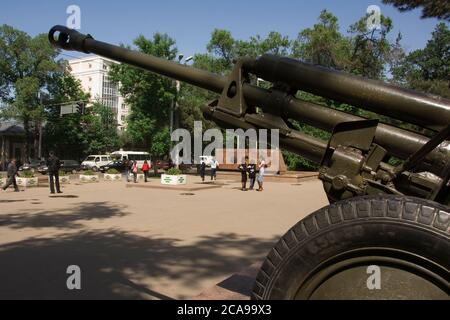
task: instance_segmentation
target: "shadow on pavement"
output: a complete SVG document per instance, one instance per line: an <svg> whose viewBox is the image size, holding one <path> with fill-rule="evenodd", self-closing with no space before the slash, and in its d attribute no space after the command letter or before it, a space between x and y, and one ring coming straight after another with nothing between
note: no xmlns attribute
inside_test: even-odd
<svg viewBox="0 0 450 320"><path fill-rule="evenodd" d="M257 261L261 261L277 239L261 239L233 234L220 234L201 238L195 243L186 245L175 239L143 237L112 229L96 232L83 232L46 239L31 239L11 244L0 246L0 299L154 299L189 298L180 294L172 298L152 290L151 283L161 279L166 282L175 281L200 292L203 288L198 287L197 281L210 277L226 277ZM66 287L67 274L66 270L69 265L78 265L81 269L81 291L69 291ZM239 250L240 254L230 254L230 249L234 251Z"/></svg>
<svg viewBox="0 0 450 320"><path fill-rule="evenodd" d="M7 227L15 229L28 228L53 228L70 229L83 227L80 221L87 221L95 219L105 219L115 217L121 217L127 215L122 209L116 205L112 206L106 202L98 202L96 203L80 204L74 209L66 209L59 212L51 211L27 211L11 214L0 214L0 227Z"/></svg>
<svg viewBox="0 0 450 320"><path fill-rule="evenodd" d="M72 199L79 198L79 196L73 195L60 195L56 196L49 196L49 198L61 198Z"/></svg>
<svg viewBox="0 0 450 320"><path fill-rule="evenodd" d="M15 203L20 202L24 202L27 200L0 200L0 204L3 203Z"/></svg>

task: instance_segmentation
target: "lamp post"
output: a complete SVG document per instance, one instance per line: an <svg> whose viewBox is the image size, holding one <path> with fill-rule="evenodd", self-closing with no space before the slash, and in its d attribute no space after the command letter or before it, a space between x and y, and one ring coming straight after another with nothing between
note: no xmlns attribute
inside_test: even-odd
<svg viewBox="0 0 450 320"><path fill-rule="evenodd" d="M181 88L181 82L177 80L175 81L176 91L176 95L173 100L172 102L172 106L170 112L170 133L171 135L173 131L179 127L179 119L177 115L177 111L179 108L178 102L177 102ZM192 56L188 56L184 61L183 65L185 65L190 61L194 59L194 57ZM184 57L184 54L179 54L178 57L178 62L181 64ZM179 157L178 153L175 160L176 165L177 169L179 166ZM172 149L172 141L170 141L170 149Z"/></svg>

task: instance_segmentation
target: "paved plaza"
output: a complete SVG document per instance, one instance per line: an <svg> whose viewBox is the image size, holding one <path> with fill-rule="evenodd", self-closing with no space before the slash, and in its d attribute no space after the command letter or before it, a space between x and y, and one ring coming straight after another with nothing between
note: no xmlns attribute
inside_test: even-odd
<svg viewBox="0 0 450 320"><path fill-rule="evenodd" d="M199 189L200 181L198 177L189 176L190 184L195 187L195 191L134 187L123 182L104 182L88 184L72 183L63 187L64 194L51 197L47 188L33 188L17 193L10 191L0 193L0 299L16 298L21 299L33 298L46 299L56 298L69 299L183 299L196 297L240 271L262 262L268 252L282 234L293 225L308 214L328 204L321 182L315 179L299 183L267 183L265 192L243 192L238 190L240 185L237 181L218 181L220 187ZM81 269L81 291L69 291L66 286L68 265L78 265ZM152 180L149 185L159 186L159 180Z"/></svg>

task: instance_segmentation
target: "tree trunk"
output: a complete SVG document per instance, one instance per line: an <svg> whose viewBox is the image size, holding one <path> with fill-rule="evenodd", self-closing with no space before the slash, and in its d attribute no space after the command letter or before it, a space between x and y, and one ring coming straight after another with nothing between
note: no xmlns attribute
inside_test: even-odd
<svg viewBox="0 0 450 320"><path fill-rule="evenodd" d="M30 144L29 140L30 136L30 123L29 119L24 119L23 122L25 134L25 160L28 160L30 157ZM16 160L20 160L21 162L21 158Z"/></svg>
<svg viewBox="0 0 450 320"><path fill-rule="evenodd" d="M34 143L33 147L34 151L33 154L33 158L36 159L38 158L39 143L40 135L40 125L39 121L35 121L33 139L34 137Z"/></svg>

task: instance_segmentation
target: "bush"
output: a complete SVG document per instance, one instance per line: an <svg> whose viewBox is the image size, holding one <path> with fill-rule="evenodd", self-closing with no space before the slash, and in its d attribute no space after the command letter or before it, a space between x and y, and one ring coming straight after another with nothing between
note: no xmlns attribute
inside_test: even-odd
<svg viewBox="0 0 450 320"><path fill-rule="evenodd" d="M34 178L35 176L36 175L32 172L28 170L26 170L20 173L20 175L21 177L26 178Z"/></svg>
<svg viewBox="0 0 450 320"><path fill-rule="evenodd" d="M92 170L87 170L83 172L83 175L89 176L93 176L97 174Z"/></svg>
<svg viewBox="0 0 450 320"><path fill-rule="evenodd" d="M109 169L108 171L107 169L107 174L120 174L120 172L116 169Z"/></svg>
<svg viewBox="0 0 450 320"><path fill-rule="evenodd" d="M59 171L59 176L67 176L68 175L67 172L63 171Z"/></svg>
<svg viewBox="0 0 450 320"><path fill-rule="evenodd" d="M166 174L168 175L172 175L177 176L182 174L182 171L180 169L176 168L171 168L167 170Z"/></svg>

